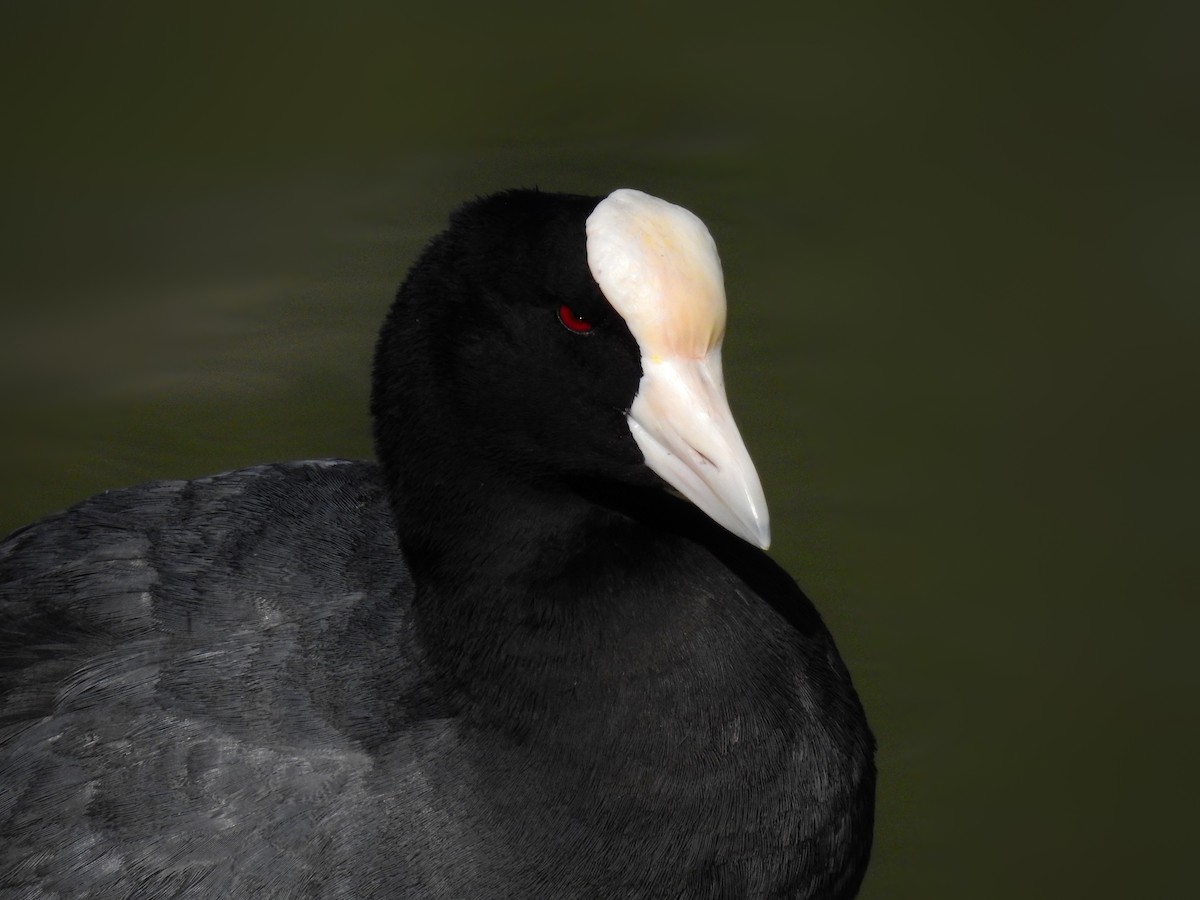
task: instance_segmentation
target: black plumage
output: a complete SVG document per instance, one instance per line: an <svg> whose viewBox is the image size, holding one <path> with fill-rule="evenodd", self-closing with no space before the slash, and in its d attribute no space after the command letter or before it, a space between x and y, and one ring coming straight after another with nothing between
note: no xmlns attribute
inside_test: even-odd
<svg viewBox="0 0 1200 900"><path fill-rule="evenodd" d="M762 553L665 490L635 444L625 419L643 373L638 343L590 274L583 226L600 199L516 191L467 204L412 268L378 340L372 403L379 463L324 461L263 466L187 482L158 482L103 494L15 533L0 548L0 897L125 898L854 897L870 852L874 792L873 743L848 675L819 616L791 578ZM595 328L576 334L558 320L564 305Z"/></svg>

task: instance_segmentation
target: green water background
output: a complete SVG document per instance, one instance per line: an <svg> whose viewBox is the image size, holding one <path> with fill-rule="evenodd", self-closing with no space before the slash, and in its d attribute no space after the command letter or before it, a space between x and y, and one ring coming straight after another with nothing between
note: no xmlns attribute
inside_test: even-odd
<svg viewBox="0 0 1200 900"><path fill-rule="evenodd" d="M768 493L776 555L817 600L853 672L881 744L877 849L863 898L1092 898L1192 896L1197 788L1197 402L1200 317L1200 6L1182 3L873 3L561 6L349 4L65 4L7 5L0 30L4 137L0 142L0 471L2 531L100 490L158 477L189 477L268 460L370 454L366 383L374 331L406 266L460 200L510 185L598 193L633 185L690 207L709 223L723 255L731 307L725 362L732 402Z"/></svg>

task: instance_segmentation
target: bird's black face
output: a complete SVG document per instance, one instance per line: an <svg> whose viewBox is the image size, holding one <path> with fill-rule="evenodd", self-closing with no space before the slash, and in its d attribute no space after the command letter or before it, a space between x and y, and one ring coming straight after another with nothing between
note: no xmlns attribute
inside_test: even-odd
<svg viewBox="0 0 1200 900"><path fill-rule="evenodd" d="M653 484L626 420L642 375L639 348L623 318L613 310L594 280L587 263L585 222L599 199L520 191L496 195L462 209L414 268L381 335L376 364L374 406L380 459L402 445L426 454L455 453L461 461L532 482L582 476L597 476Z"/></svg>
<svg viewBox="0 0 1200 900"><path fill-rule="evenodd" d="M449 401L477 449L528 478L596 474L629 477L642 467L642 456L631 436L626 417L642 376L639 349L624 320L608 304L587 267L583 223L595 200L565 203L558 197L558 216L518 218L515 227L499 233L499 246L484 253L475 245L461 261L462 273L469 281L468 300L447 311L455 340L449 350ZM536 205L543 195L523 196L522 201Z"/></svg>

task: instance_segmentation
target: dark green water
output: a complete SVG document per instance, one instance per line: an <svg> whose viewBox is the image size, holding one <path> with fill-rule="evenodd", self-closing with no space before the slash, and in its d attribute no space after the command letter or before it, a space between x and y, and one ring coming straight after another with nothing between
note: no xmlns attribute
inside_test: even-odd
<svg viewBox="0 0 1200 900"><path fill-rule="evenodd" d="M196 476L265 460L370 454L365 389L374 331L406 266L458 201L509 185L599 193L635 186L690 207L709 223L722 251L732 312L725 361L732 402L767 489L775 535L774 551L815 598L839 640L881 742L877 851L863 898L1166 897L1191 895L1197 750L1197 403L1200 315L1199 16L1183 4L1005 4L809 5L782 18L774 4L659 11L643 3L569 19L513 7L415 16L369 3L322 10L62 4L5 14L0 232L1 531L102 489L153 478Z"/></svg>

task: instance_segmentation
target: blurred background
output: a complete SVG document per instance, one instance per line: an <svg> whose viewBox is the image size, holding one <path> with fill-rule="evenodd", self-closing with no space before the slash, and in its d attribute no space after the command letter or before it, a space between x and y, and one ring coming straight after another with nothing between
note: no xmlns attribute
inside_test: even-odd
<svg viewBox="0 0 1200 900"><path fill-rule="evenodd" d="M913 3L604 4L603 8L460 3L415 13L398 3L8 4L0 34L4 137L0 144L0 530L6 531L108 487L216 472L259 461L371 454L366 402L373 335L407 266L459 201L512 185L597 194L632 185L689 207L708 223L723 254L731 309L725 361L732 403L767 490L779 558L819 604L853 673L881 745L877 844L863 898L1172 897L1192 894L1197 774L1197 391L1200 386L1200 5L1184 3Z"/></svg>

